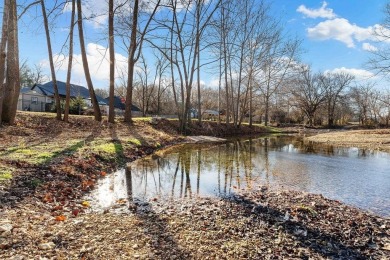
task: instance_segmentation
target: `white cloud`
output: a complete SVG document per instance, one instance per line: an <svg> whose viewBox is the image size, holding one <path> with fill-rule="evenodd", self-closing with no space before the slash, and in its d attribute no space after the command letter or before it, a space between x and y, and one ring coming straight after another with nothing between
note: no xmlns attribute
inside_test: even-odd
<svg viewBox="0 0 390 260"><path fill-rule="evenodd" d="M82 9L83 17L87 18L85 21L96 29L99 28L103 28L107 26L108 20L108 7L107 0L83 0L82 3ZM120 12L130 15L131 14L133 5L132 1L124 0L114 0L114 8L118 14ZM155 6L156 1L144 0L140 0L139 3L141 10L148 12L152 12ZM64 5L63 12L71 12L72 7L70 1ZM163 0L161 4L162 6L164 2L168 2L167 0ZM181 7L180 3L178 7Z"/></svg>
<svg viewBox="0 0 390 260"><path fill-rule="evenodd" d="M336 68L332 70L328 70L324 72L327 73L347 73L352 75L355 76L356 80L367 80L372 78L375 76L374 73L371 72L366 70L361 69L349 68L342 67L340 68Z"/></svg>
<svg viewBox="0 0 390 260"><path fill-rule="evenodd" d="M108 5L106 0L85 0L83 1L82 2L82 9L83 17L84 17L88 18L84 21L89 24L91 25L95 28L100 28L106 25L108 20ZM71 12L72 8L71 2L67 2L63 8L63 12ZM114 2L115 6L113 7L123 4L124 0L115 0ZM76 11L77 13L77 8Z"/></svg>
<svg viewBox="0 0 390 260"><path fill-rule="evenodd" d="M109 50L103 46L93 43L89 43L86 50L87 54L88 63L90 72L93 82L104 82L108 87L109 75ZM82 62L81 54L73 54L72 79L84 79L84 72ZM66 72L68 64L68 57L62 54L56 54L53 58L55 62L56 69L61 72ZM119 71L127 72L127 57L124 56L118 53L115 54L116 64L116 77L118 77ZM45 60L41 62L45 68L49 67L49 62ZM58 78L58 80L64 81L65 79Z"/></svg>
<svg viewBox="0 0 390 260"><path fill-rule="evenodd" d="M325 40L334 39L344 43L350 48L355 47L355 41L359 41L372 40L372 41L377 40L373 35L374 29L378 26L363 28L351 23L346 19L342 18L335 18L337 19L328 20L321 22L314 27L306 29L310 38L318 40Z"/></svg>
<svg viewBox="0 0 390 260"><path fill-rule="evenodd" d="M209 86L213 88L218 88L219 84L219 80L218 78L214 78L210 80L207 84L207 86Z"/></svg>
<svg viewBox="0 0 390 260"><path fill-rule="evenodd" d="M336 15L331 8L326 8L327 6L327 4L324 0L321 7L317 9L312 9L308 8L304 5L300 5L297 9L296 11L301 13L310 18L324 18L331 19L336 17Z"/></svg>
<svg viewBox="0 0 390 260"><path fill-rule="evenodd" d="M366 42L362 44L362 48L363 50L370 51L374 52L378 50L378 48L374 46L369 43L366 43Z"/></svg>

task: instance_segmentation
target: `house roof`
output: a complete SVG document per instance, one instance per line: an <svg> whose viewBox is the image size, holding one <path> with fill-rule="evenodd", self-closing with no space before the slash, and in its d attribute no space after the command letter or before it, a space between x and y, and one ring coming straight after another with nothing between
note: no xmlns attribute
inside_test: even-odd
<svg viewBox="0 0 390 260"><path fill-rule="evenodd" d="M32 88L26 87L24 87L20 89L20 94L27 93L33 90L30 89Z"/></svg>
<svg viewBox="0 0 390 260"><path fill-rule="evenodd" d="M117 96L114 96L114 107L118 109L125 110L125 104L123 103L121 98ZM133 105L132 104L131 110L134 111L141 111L137 106ZM107 104L109 103L109 97L108 97L105 99Z"/></svg>
<svg viewBox="0 0 390 260"><path fill-rule="evenodd" d="M74 98L77 97L81 97L85 99L86 99L90 98L89 91L88 89L82 86L77 85L73 84L70 84L70 97ZM32 87L31 90L35 90L39 91L44 95L49 96L53 96L54 94L54 86L53 81L51 81L44 84L37 84ZM57 81L57 86L59 95L65 97L66 95L66 83L61 81ZM106 100L100 96L96 95L97 101L98 99L99 104L107 104Z"/></svg>

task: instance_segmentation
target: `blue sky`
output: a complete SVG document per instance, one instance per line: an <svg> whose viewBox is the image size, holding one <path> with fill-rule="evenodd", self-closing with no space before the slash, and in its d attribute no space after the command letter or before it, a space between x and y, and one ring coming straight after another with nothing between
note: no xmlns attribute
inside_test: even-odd
<svg viewBox="0 0 390 260"><path fill-rule="evenodd" d="M274 10L282 9L283 19L287 30L304 40L302 45L304 52L301 58L303 62L311 65L314 70L323 71L344 71L354 74L357 78L362 80L368 77L373 76L372 72L366 70L364 64L368 57L370 51L375 50L378 43L371 33L384 19L384 15L383 10L387 1L383 0L372 0L368 1L360 0L339 0L317 1L313 0L295 1L275 0ZM378 77L374 80L381 81L384 79ZM384 82L377 82L382 85Z"/></svg>
<svg viewBox="0 0 390 260"><path fill-rule="evenodd" d="M326 1L308 0L273 0L273 12L278 16L290 35L299 37L303 42L302 46L304 51L301 57L301 61L312 66L315 71L343 71L352 73L360 80L374 75L364 68L364 63L367 59L370 50L375 50L377 43L371 35L372 30L381 23L384 17L383 10L387 0L330 0ZM31 9L23 18L20 24L20 60L27 60L30 65L42 64L47 75L49 74L46 43L41 18L33 18L40 13L40 9ZM105 29L107 21L105 16L99 16L97 20L85 23L86 38L88 45L88 56L95 87L104 88L108 86L108 63L105 59L107 40L104 39ZM58 80L65 80L66 58L61 55L60 51L63 46L69 25L69 11L54 25L52 32L52 45L57 58L64 61L62 66L58 66ZM76 63L73 72L72 82L78 84L85 84L81 64L80 53L76 44L75 55ZM85 1L85 12L99 11L103 12L107 5L105 0ZM116 49L118 65L121 69L126 70L126 53L122 50ZM216 81L205 72L201 79L208 85L213 85ZM382 78L375 77L379 86L384 84ZM66 47L62 53L67 54ZM46 1L49 5L52 1Z"/></svg>

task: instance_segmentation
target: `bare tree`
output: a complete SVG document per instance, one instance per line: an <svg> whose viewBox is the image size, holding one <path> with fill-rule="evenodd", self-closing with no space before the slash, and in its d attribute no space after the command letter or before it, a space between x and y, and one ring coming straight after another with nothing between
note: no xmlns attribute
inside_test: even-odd
<svg viewBox="0 0 390 260"><path fill-rule="evenodd" d="M388 126L389 128L390 118L390 90L388 90L382 94L380 99L383 104L383 108L382 115L383 113L382 119L383 117L383 122L387 128Z"/></svg>
<svg viewBox="0 0 390 260"><path fill-rule="evenodd" d="M130 42L128 48L128 61L127 82L126 101L125 106L125 110L124 121L130 123L132 120L132 116L131 111L133 94L134 72L134 68L136 63L141 55L142 47L145 37L148 31L149 26L157 10L160 5L161 0L158 0L154 3L148 2L148 7L152 10L149 15L142 29L140 29L141 25L138 20L140 13L140 5L138 0L134 0L132 11L131 24L122 19L127 30L131 29Z"/></svg>
<svg viewBox="0 0 390 260"><path fill-rule="evenodd" d="M152 93L154 89L154 85L149 86L148 83L149 74L147 62L146 61L144 55L141 54L140 69L140 71L136 71L139 79L138 89L139 95L138 103L141 107L142 112L142 116L144 116L145 117L147 112L149 108L149 102L148 102Z"/></svg>
<svg viewBox="0 0 390 260"><path fill-rule="evenodd" d="M270 100L279 90L286 78L294 76L294 62L299 50L300 41L296 40L292 40L284 42L280 31L276 33L268 33L269 37L268 36L269 41L265 43L266 47L260 59L261 59L262 74L259 83L259 89L263 97L264 109L264 122L267 126L270 116Z"/></svg>
<svg viewBox="0 0 390 260"><path fill-rule="evenodd" d="M328 118L328 127L333 127L335 123L335 110L338 103L342 97L344 91L347 89L354 78L354 76L346 73L329 73L324 75L321 79L326 89L327 116Z"/></svg>
<svg viewBox="0 0 390 260"><path fill-rule="evenodd" d="M158 116L161 112L161 101L163 93L165 92L168 86L167 84L164 84L164 74L167 69L169 65L168 60L162 55L156 55L157 60L155 66L156 66L155 75L155 79L153 83L156 84L156 80L158 83L157 82L156 104L157 104L156 109L156 113Z"/></svg>
<svg viewBox="0 0 390 260"><path fill-rule="evenodd" d="M95 89L95 93L98 97L99 96L103 98L108 98L110 94L109 95L109 90L101 88L97 88Z"/></svg>
<svg viewBox="0 0 390 260"><path fill-rule="evenodd" d="M32 68L28 65L27 60L24 60L20 66L20 83L21 87L31 86L35 84L39 84L43 83L46 77L43 73L42 68L40 65L34 65L34 68Z"/></svg>
<svg viewBox="0 0 390 260"><path fill-rule="evenodd" d="M313 74L310 68L304 65L302 65L299 70L298 78L292 82L292 94L295 99L296 105L304 112L308 119L308 124L312 127L314 124L315 114L320 105L326 100L326 89L321 79L323 75L321 73Z"/></svg>
<svg viewBox="0 0 390 260"><path fill-rule="evenodd" d="M377 49L370 51L371 55L367 61L366 66L370 69L374 71L378 74L382 74L383 75L388 76L390 72L390 49L388 44L383 44ZM385 18L381 25L377 27L373 33L381 43L390 40L390 3L387 3L384 10Z"/></svg>
<svg viewBox="0 0 390 260"><path fill-rule="evenodd" d="M360 124L365 125L369 125L371 120L370 115L370 111L371 109L370 104L370 100L374 92L374 85L370 84L362 84L351 88L350 95L351 98L355 108L355 113L357 114Z"/></svg>
<svg viewBox="0 0 390 260"><path fill-rule="evenodd" d="M73 59L73 35L75 19L75 0L72 0L72 4L71 19L69 37L69 45L68 66L67 70L66 87L66 96L64 113L64 117L63 121L68 122L69 115L70 99L70 86L71 74Z"/></svg>
<svg viewBox="0 0 390 260"><path fill-rule="evenodd" d="M77 0L77 4L78 24L79 36L82 59L84 72L87 83L90 96L94 112L94 117L96 121L100 121L102 120L102 116L94 90L93 85L90 74L87 57L85 47L83 28L82 21L82 13L81 0Z"/></svg>
<svg viewBox="0 0 390 260"><path fill-rule="evenodd" d="M158 30L161 34L155 38L166 39L163 35L170 35L169 44L162 44L158 45L153 43L151 44L155 47L168 59L171 64L171 70L172 84L174 87L175 75L178 75L180 84L180 91L174 90L175 99L178 106L181 132L185 132L187 127L190 122L191 96L194 80L195 73L197 69L197 59L199 58L200 44L202 37L221 1L208 1L198 0L191 2L182 2L175 0L171 0L168 6L171 10L172 16L171 23L166 22L168 19L159 23L166 30ZM182 5L178 9L178 4ZM180 94L180 100L177 98Z"/></svg>
<svg viewBox="0 0 390 260"><path fill-rule="evenodd" d="M110 70L110 76L109 97L109 111L108 120L110 123L114 123L115 121L114 94L115 82L115 61L114 40L114 2L113 0L109 0L109 48Z"/></svg>
<svg viewBox="0 0 390 260"><path fill-rule="evenodd" d="M41 0L40 3L41 3L42 13L43 17L47 44L49 59L51 74L52 82L53 80L54 95L56 110L56 116L57 120L61 120L61 108L60 99L58 91L57 83L54 65L52 50L50 36L48 19L47 17L45 5L45 1Z"/></svg>
<svg viewBox="0 0 390 260"><path fill-rule="evenodd" d="M224 87L226 122L231 122L238 128L245 117L249 115L249 122L252 126L252 119L255 109L259 104L253 101L258 97L257 93L261 91L264 98L261 103L266 103L265 107L269 108L269 101L290 71L289 67L298 53L299 41L292 40L283 33L282 27L278 20L270 15L270 5L265 1L226 0L221 3L221 7L219 12L218 25L214 27L218 37L213 45L217 48L214 53L220 62L219 77L220 85Z"/></svg>

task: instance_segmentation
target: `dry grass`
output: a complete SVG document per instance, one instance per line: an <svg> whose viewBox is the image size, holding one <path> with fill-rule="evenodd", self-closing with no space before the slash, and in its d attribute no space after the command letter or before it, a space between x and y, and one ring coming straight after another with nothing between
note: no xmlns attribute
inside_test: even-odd
<svg viewBox="0 0 390 260"><path fill-rule="evenodd" d="M341 146L356 147L377 150L390 151L390 129L379 129L375 130L362 130L338 131L326 133L321 133L314 136L307 137L307 140L315 142L331 144L332 145Z"/></svg>

